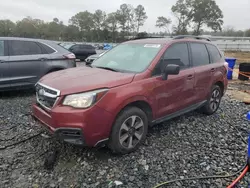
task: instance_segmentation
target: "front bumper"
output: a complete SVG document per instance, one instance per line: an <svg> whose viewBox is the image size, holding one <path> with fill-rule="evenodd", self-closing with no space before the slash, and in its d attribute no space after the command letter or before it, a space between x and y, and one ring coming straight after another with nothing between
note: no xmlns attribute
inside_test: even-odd
<svg viewBox="0 0 250 188"><path fill-rule="evenodd" d="M51 110L44 109L37 104L33 104L32 109L33 114L34 118L38 120L53 134L61 140L72 144L86 146L96 146L103 143L108 140L110 133L113 121L114 116L107 111L96 106L94 106L88 109L74 109L70 107L61 106L57 106Z"/></svg>

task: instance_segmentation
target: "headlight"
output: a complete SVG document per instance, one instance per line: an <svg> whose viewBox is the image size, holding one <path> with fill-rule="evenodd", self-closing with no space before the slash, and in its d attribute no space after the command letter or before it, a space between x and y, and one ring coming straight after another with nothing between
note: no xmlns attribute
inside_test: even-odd
<svg viewBox="0 0 250 188"><path fill-rule="evenodd" d="M63 105L68 106L70 106L76 108L87 108L91 106L103 96L105 95L108 90L109 89L99 89L94 91L82 93L69 95L65 97L64 102L63 100Z"/></svg>

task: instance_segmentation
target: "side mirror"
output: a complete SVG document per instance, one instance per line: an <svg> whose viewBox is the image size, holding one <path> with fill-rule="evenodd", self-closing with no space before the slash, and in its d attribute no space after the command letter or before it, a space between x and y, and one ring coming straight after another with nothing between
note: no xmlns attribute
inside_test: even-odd
<svg viewBox="0 0 250 188"><path fill-rule="evenodd" d="M167 80L169 74L170 75L178 75L180 71L180 66L178 65L173 64L169 64L166 66L165 67L162 73L162 78L163 80Z"/></svg>

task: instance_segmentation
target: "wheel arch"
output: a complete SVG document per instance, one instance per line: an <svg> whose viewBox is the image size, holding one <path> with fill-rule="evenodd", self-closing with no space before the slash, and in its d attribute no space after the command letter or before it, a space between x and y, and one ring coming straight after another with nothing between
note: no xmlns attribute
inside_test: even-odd
<svg viewBox="0 0 250 188"><path fill-rule="evenodd" d="M149 124L153 121L154 115L154 111L153 107L147 99L146 97L142 96L137 96L129 99L128 99L120 105L116 111L117 112L115 116L114 121L116 120L116 119L122 111L126 108L134 106L135 107L139 108L147 114Z"/></svg>
<svg viewBox="0 0 250 188"><path fill-rule="evenodd" d="M214 83L214 85L218 85L220 88L222 93L224 93L224 91L225 87L223 82L222 81L218 81Z"/></svg>

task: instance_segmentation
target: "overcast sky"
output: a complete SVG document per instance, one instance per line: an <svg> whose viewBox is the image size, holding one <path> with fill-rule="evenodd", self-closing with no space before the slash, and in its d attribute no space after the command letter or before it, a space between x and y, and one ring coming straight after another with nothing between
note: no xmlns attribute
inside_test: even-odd
<svg viewBox="0 0 250 188"><path fill-rule="evenodd" d="M0 0L0 7L1 11L0 15L0 19L10 19L16 21L28 16L45 20L46 21L51 21L55 17L67 24L69 19L78 12L86 10L93 12L97 9L105 10L107 13L112 12L117 10L121 4L126 3L133 5L135 8L139 3L145 7L148 17L148 18L144 25L141 29L141 31L153 32L154 31L159 31L159 29L155 28L155 23L158 16L171 17L174 21L174 17L171 13L171 7L175 4L176 0L69 0L4 0ZM232 26L236 29L242 30L250 28L250 0L215 0L223 12L224 16L224 26Z"/></svg>

